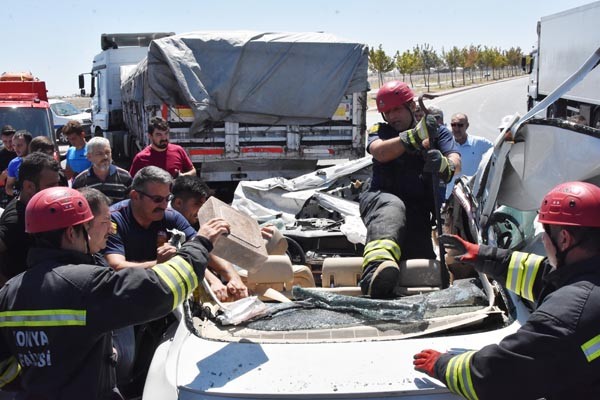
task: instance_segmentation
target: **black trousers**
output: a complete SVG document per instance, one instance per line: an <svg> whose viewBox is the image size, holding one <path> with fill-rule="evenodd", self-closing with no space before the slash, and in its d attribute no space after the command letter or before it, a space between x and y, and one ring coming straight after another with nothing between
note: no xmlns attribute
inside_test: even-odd
<svg viewBox="0 0 600 400"><path fill-rule="evenodd" d="M366 247L371 242L384 239L392 240L399 245L401 252L400 260L423 258L428 259L435 259L431 237L432 228L431 219L431 200L427 199L420 201L405 201L393 194L380 191L369 191L361 194L360 201L360 211L362 219L367 228ZM361 279L361 286L369 284L371 275L380 263L374 262L364 267Z"/></svg>

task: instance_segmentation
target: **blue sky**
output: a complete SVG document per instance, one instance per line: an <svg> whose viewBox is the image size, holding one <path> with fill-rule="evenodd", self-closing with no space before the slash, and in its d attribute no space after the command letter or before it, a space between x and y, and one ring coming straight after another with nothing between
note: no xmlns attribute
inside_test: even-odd
<svg viewBox="0 0 600 400"><path fill-rule="evenodd" d="M589 0L488 0L470 1L462 0L396 1L314 0L286 1L171 0L149 1L125 0L78 1L70 0L29 0L5 2L0 17L0 47L3 53L0 59L0 71L30 71L41 79L46 80L50 95L70 95L78 92L77 74L90 71L93 56L100 51L100 37L101 33L171 31L179 33L201 30L313 31L325 31L341 37L376 47L380 44L390 54L412 48L415 44L428 43L437 49L476 44L500 47L504 50L516 45L528 52L536 42L536 21L541 17L589 3Z"/></svg>

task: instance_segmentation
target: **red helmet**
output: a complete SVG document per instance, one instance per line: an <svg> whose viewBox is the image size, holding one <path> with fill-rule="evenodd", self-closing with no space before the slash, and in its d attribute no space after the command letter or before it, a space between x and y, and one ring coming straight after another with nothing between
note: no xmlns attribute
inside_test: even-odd
<svg viewBox="0 0 600 400"><path fill-rule="evenodd" d="M65 187L53 187L41 191L35 194L30 200L27 205L25 215L25 224L27 233L37 233L51 231L76 225L92 220L93 216L88 203L84 196L76 190Z"/></svg>
<svg viewBox="0 0 600 400"><path fill-rule="evenodd" d="M584 182L568 182L559 185L552 189L543 199L539 214L539 222L545 224L576 226L587 227L600 227L600 188L596 185Z"/></svg>
<svg viewBox="0 0 600 400"><path fill-rule="evenodd" d="M385 113L399 106L406 104L407 102L412 101L415 96L414 92L411 89L405 82L399 81L391 81L386 83L378 90L376 98L377 108L380 113Z"/></svg>

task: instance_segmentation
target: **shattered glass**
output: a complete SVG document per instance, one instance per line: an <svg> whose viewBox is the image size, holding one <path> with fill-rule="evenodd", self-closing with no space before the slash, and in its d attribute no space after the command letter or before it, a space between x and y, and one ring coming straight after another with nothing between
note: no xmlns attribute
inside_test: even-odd
<svg viewBox="0 0 600 400"><path fill-rule="evenodd" d="M391 324L393 328L408 332L427 328L427 320L433 318L451 316L484 309L488 306L488 300L478 278L456 280L448 289L389 300L377 300L364 297L354 297L314 289L294 287L293 296L297 300L291 303L270 304L265 316L253 320L245 324L247 328L266 331L288 331L310 329L321 329L362 325L366 324L375 325L381 328Z"/></svg>

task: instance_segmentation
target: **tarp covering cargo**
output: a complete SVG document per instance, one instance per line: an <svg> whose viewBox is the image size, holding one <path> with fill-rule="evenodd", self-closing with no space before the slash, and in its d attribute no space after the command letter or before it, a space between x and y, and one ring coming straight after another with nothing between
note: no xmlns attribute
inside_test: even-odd
<svg viewBox="0 0 600 400"><path fill-rule="evenodd" d="M123 84L122 89L124 103L132 101L147 105L178 104L191 106L195 119L192 130L202 127L207 120L276 125L313 124L324 122L332 116L344 95L367 90L368 51L366 45L344 41L326 33L266 33L246 31L229 32L196 32L172 36L154 41L150 45L147 58L141 62Z"/></svg>

